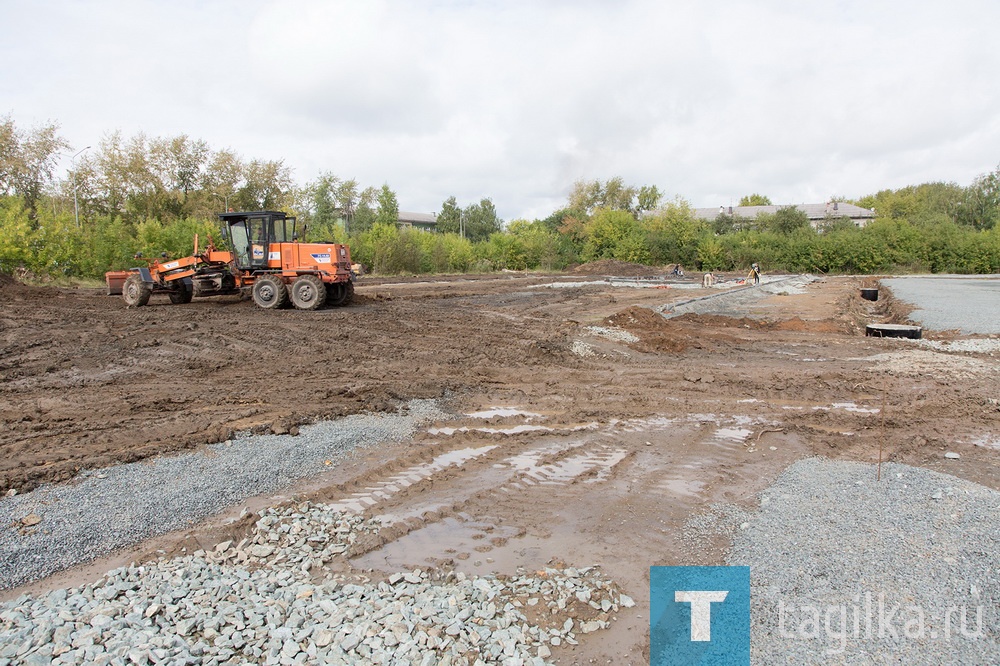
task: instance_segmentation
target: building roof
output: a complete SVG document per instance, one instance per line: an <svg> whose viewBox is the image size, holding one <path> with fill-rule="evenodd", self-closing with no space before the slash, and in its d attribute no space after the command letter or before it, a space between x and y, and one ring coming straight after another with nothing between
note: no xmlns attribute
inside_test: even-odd
<svg viewBox="0 0 1000 666"><path fill-rule="evenodd" d="M839 217L847 217L851 219L875 219L875 213L868 209L844 202L831 203L807 204L798 204L793 207L805 213L809 220L822 220L828 216ZM721 213L752 219L763 213L772 214L787 206L743 206L708 208L694 208L694 213L697 218L707 220L713 220Z"/></svg>
<svg viewBox="0 0 1000 666"><path fill-rule="evenodd" d="M399 222L415 224L436 224L436 213L426 213L399 211L398 214L398 218Z"/></svg>

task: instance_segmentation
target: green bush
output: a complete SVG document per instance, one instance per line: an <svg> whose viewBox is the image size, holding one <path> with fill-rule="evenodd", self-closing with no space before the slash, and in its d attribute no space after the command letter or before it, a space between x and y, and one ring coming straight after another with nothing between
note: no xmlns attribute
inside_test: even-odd
<svg viewBox="0 0 1000 666"><path fill-rule="evenodd" d="M706 235L698 242L696 255L697 257L697 266L703 271L715 271L730 270L734 268L733 263L722 243L715 237Z"/></svg>
<svg viewBox="0 0 1000 666"><path fill-rule="evenodd" d="M696 219L691 209L685 202L679 200L668 205L656 215L643 219L642 224L645 235L644 240L648 248L648 261L655 265L680 263L685 266L698 266L698 249L702 239L713 236L712 227L703 221Z"/></svg>
<svg viewBox="0 0 1000 666"><path fill-rule="evenodd" d="M519 220L511 223L508 228L508 232L519 240L524 253L524 261L527 268L533 269L552 270L564 268L575 261L576 255L571 240L565 236L553 230L548 222L544 221L529 222L524 220Z"/></svg>
<svg viewBox="0 0 1000 666"><path fill-rule="evenodd" d="M465 272L469 271L561 269L578 260L610 259L659 265L679 263L691 270L745 270L756 261L767 271L834 273L874 273L918 271L968 273L1000 272L1000 228L984 230L956 222L942 211L915 207L912 201L889 201L885 207L889 212L862 229L846 222L830 222L819 232L788 214L787 219L717 234L711 224L695 219L690 208L680 200L641 220L626 211L601 209L554 229L551 221L514 221L507 230L475 243L454 233L432 233L381 223L348 236L338 223L318 223L306 233L306 241L346 242L351 247L352 259L381 274ZM203 249L211 237L222 247L217 220L189 218L165 222L152 218L132 225L118 216L89 216L78 228L71 212L43 199L36 208L37 218L31 218L20 197L0 197L0 270L10 273L21 266L39 275L102 278L104 271L134 267L136 251L149 258L188 256L196 233ZM913 220L903 216L909 210Z"/></svg>
<svg viewBox="0 0 1000 666"><path fill-rule="evenodd" d="M0 271L11 273L17 268L22 266L33 270L35 259L35 230L30 223L28 215L20 198L12 197L2 197L0 201Z"/></svg>
<svg viewBox="0 0 1000 666"><path fill-rule="evenodd" d="M440 237L442 246L444 250L447 262L447 270L450 272L463 272L468 271L474 259L474 253L472 243L468 240L463 238L457 234L445 234Z"/></svg>
<svg viewBox="0 0 1000 666"><path fill-rule="evenodd" d="M82 274L90 276L99 276L108 270L121 270L135 265L134 256L137 250L136 240L133 230L119 218L103 216L92 221L92 226L87 229L86 243L90 249L81 266ZM207 244L207 239L202 245Z"/></svg>
<svg viewBox="0 0 1000 666"><path fill-rule="evenodd" d="M632 214L626 211L603 208L597 210L584 227L584 242L581 252L581 258L585 261L592 261L604 259L617 259L625 261L649 261L649 250L644 241L642 229Z"/></svg>

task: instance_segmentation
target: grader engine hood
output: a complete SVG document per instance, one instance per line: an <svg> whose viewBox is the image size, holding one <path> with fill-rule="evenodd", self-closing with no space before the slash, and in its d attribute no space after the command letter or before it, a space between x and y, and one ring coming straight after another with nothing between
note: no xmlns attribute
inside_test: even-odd
<svg viewBox="0 0 1000 666"><path fill-rule="evenodd" d="M350 253L347 245L335 244L303 243L282 243L280 247L280 268L284 271L302 271L311 270L335 276L339 279L350 279Z"/></svg>

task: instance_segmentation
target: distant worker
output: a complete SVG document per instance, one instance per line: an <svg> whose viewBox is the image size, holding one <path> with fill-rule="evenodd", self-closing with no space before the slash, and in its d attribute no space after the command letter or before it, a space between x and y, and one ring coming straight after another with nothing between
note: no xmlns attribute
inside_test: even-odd
<svg viewBox="0 0 1000 666"><path fill-rule="evenodd" d="M702 284L703 288L708 288L712 287L715 283L716 279L713 273L708 272L703 276L703 280Z"/></svg>
<svg viewBox="0 0 1000 666"><path fill-rule="evenodd" d="M748 275L747 281L753 281L755 285L760 284L760 274L761 274L759 265L756 263L752 263L751 269Z"/></svg>
<svg viewBox="0 0 1000 666"><path fill-rule="evenodd" d="M672 271L672 275L677 276L683 276L683 271L681 268L680 264L675 264L675 265Z"/></svg>

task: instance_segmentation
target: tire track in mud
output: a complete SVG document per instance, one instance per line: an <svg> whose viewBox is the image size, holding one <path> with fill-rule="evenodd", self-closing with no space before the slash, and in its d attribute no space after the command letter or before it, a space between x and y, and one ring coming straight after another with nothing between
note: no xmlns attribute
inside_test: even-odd
<svg viewBox="0 0 1000 666"><path fill-rule="evenodd" d="M628 449L609 443L592 429L598 424L590 424L582 437L574 436L581 430L552 424L552 429L525 429L516 425L509 427L455 428L437 424L427 430L431 435L459 435L451 446L432 443L433 456L429 461L412 463L413 455L339 484L333 502L324 502L334 509L379 519L383 525L379 538L357 544L350 555L356 558L394 543L417 541L439 544L441 552L467 555L471 547L461 546L469 537L470 530L484 534L496 531L504 540L525 533L523 528L494 526L489 519L481 520L474 515L484 513L479 507L498 506L512 502L530 505L532 496L545 496L554 486L571 486L576 483L591 485L608 480L616 467L630 456ZM492 441L503 442L485 444L478 435L479 430ZM429 455L426 448L415 456ZM529 414L529 420L540 415Z"/></svg>
<svg viewBox="0 0 1000 666"><path fill-rule="evenodd" d="M586 483L596 483L606 480L615 466L627 457L629 450L608 445L601 445L596 448L546 465L534 466L520 473L518 479L500 488L501 492L512 492L524 490L537 485L544 486L567 485L580 478Z"/></svg>
<svg viewBox="0 0 1000 666"><path fill-rule="evenodd" d="M574 440L569 442L545 443L497 460L489 467L480 465L478 469L465 469L473 463L484 463L496 457L487 455L503 446L496 444L450 449L435 455L432 461L411 465L398 472L381 470L350 481L340 486L362 486L363 490L350 493L329 504L331 508L351 513L368 513L389 525L422 518L424 513L457 511L470 499L492 493L509 493L528 490L535 486L569 485L583 476L590 483L606 480L615 466L627 457L629 451L604 444L589 443L584 440ZM407 506L406 514L393 512L397 506ZM444 480L434 476L443 472L450 473ZM419 503L412 500L418 493L422 498ZM589 449L573 455L568 455L582 448Z"/></svg>
<svg viewBox="0 0 1000 666"><path fill-rule="evenodd" d="M750 474L739 468L752 429L714 425L683 431L690 445L653 455L657 464L647 465L648 448L640 438L650 435L648 425L660 430L670 425L677 435L676 419L656 418L630 422L590 435L587 439L537 445L493 463L490 471L508 467L507 480L461 498L463 486L475 485L476 472L470 469L468 477L441 488L437 496L409 506L407 514L392 515L380 539L352 552L352 566L368 568L417 566L485 558L486 564L520 562L529 550L542 562L546 558L537 553L573 551L572 539L590 539L584 534L550 540L539 527L560 522L547 517L585 500L612 505L627 495L628 476L648 501L665 505L680 525L688 514L711 500L710 486Z"/></svg>
<svg viewBox="0 0 1000 666"><path fill-rule="evenodd" d="M686 418L654 417L610 424L601 430L567 442L552 442L550 437L541 437L542 442L496 461L491 466L465 470L465 474L434 489L432 496L422 495L419 503L407 503L406 513L395 513L391 507L372 507L372 515L389 521L381 539L351 553L356 567L420 565L422 561L462 560L501 549L505 554L492 553L507 560L510 552L526 548L520 539L532 530L531 514L541 515L587 497L608 512L628 496L634 484L652 504L668 504L670 513L678 522L714 498L714 488L752 479L752 471L740 468L754 445L747 443L762 422L716 418L712 415L692 415ZM650 448L652 443L641 440L668 432L685 442L684 446ZM482 490L484 476L498 481L491 487ZM612 480L595 494L597 484Z"/></svg>
<svg viewBox="0 0 1000 666"><path fill-rule="evenodd" d="M713 481L717 481L723 477L722 470L737 462L747 449L746 442L753 431L747 428L735 427L716 427L708 437L702 437L698 454L677 460L663 475L653 481L652 493L670 497L679 503L692 506L704 499L705 492Z"/></svg>
<svg viewBox="0 0 1000 666"><path fill-rule="evenodd" d="M378 540L353 549L354 566L384 566L394 559L415 565L422 558L467 560L474 554L485 554L528 533L515 508L538 506L557 487L591 488L610 479L617 467L631 455L627 449L602 441L576 440L554 444L546 443L504 458L483 471L495 481L485 489L477 489L483 480L473 471L440 489L435 498L426 499L418 505L409 505L405 514L380 513L376 515L386 526Z"/></svg>
<svg viewBox="0 0 1000 666"><path fill-rule="evenodd" d="M713 486L751 477L741 466L751 446L746 443L763 421L745 418L735 421L710 414L691 414L684 417L654 416L610 423L580 432L559 424L557 415L545 418L545 429L531 430L509 425L501 426L461 428L437 424L427 430L430 434L462 437L450 449L438 449L431 461L374 471L345 485L361 489L338 497L333 507L379 519L384 524L379 537L360 544L350 552L355 566L418 565L421 559L467 559L474 554L488 552L524 535L547 513L596 495L611 505L636 488L655 503L664 502L675 517L690 512L711 499ZM477 437L477 430L492 435L489 440L503 444L483 444ZM540 415L531 414L527 420L536 420Z"/></svg>
<svg viewBox="0 0 1000 666"><path fill-rule="evenodd" d="M357 492L329 506L333 509L353 513L363 513L382 501L391 499L395 495L412 486L431 479L434 474L452 467L459 467L484 455L495 449L497 444L450 451L437 455L431 462L414 465L386 479L366 488L366 492Z"/></svg>

